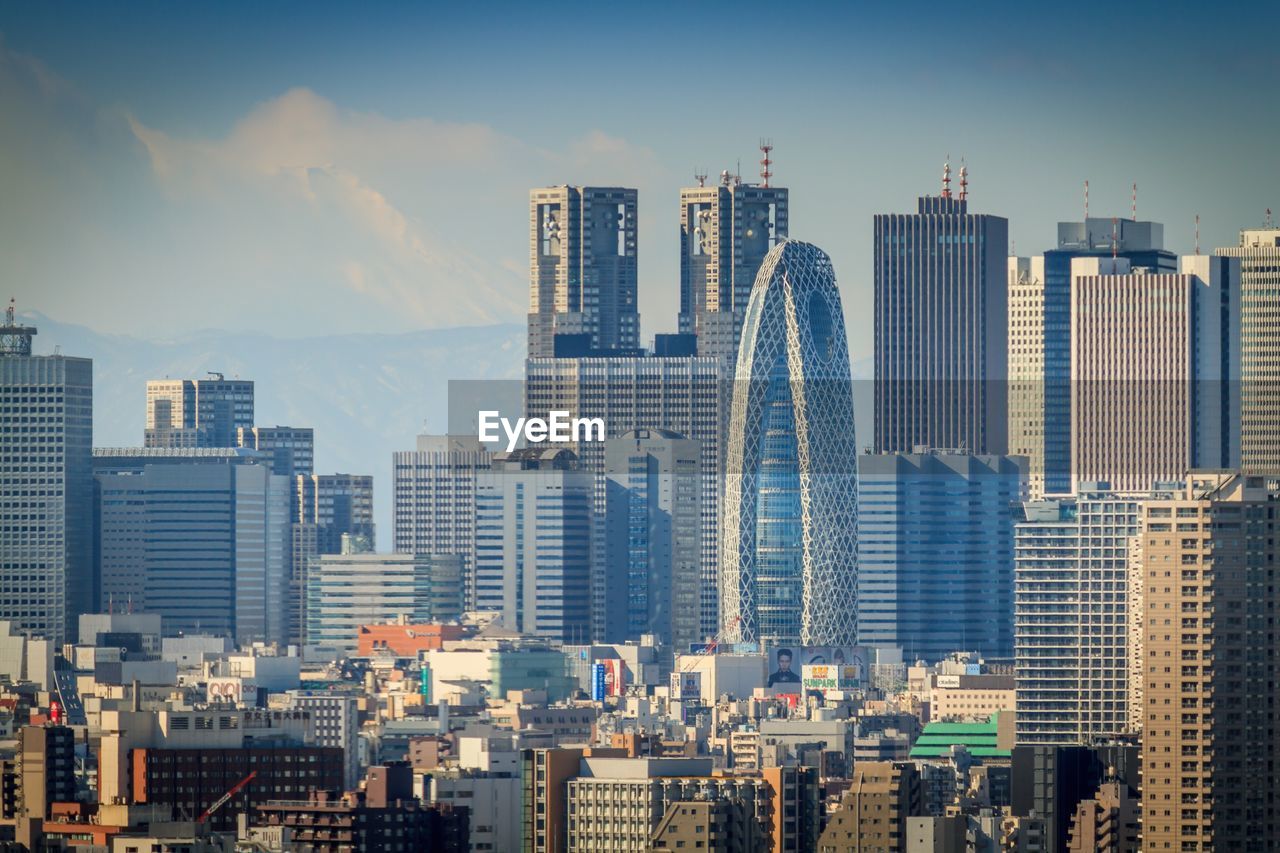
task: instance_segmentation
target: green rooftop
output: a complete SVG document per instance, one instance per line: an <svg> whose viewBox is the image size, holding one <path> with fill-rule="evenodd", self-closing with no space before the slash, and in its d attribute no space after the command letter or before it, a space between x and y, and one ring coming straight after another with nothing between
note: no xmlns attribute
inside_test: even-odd
<svg viewBox="0 0 1280 853"><path fill-rule="evenodd" d="M909 759L922 759L943 758L949 756L953 747L962 745L976 758L1011 758L1010 750L997 748L997 718L994 714L988 721L954 723L942 722L928 723L909 754Z"/></svg>

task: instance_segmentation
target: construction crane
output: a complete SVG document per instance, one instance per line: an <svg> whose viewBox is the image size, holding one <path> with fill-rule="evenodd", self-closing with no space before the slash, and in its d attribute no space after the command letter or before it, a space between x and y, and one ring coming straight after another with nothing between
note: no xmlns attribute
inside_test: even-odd
<svg viewBox="0 0 1280 853"><path fill-rule="evenodd" d="M251 782L257 776L256 771L252 771L213 803L199 816L195 822L198 826L202 824L215 812L224 805Z"/></svg>
<svg viewBox="0 0 1280 853"><path fill-rule="evenodd" d="M682 673L688 673L698 666L704 658L711 656L717 653L721 644L725 641L730 634L737 631L741 621L741 616L734 618L729 624L724 627L701 649L691 655L689 660L681 670Z"/></svg>

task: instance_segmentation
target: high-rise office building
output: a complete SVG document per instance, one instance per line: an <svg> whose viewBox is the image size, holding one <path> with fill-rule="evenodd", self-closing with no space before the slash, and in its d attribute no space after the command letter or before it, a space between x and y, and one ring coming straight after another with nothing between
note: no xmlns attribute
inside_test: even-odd
<svg viewBox="0 0 1280 853"><path fill-rule="evenodd" d="M301 640L307 622L305 586L307 569L312 559L320 555L341 553L344 537L356 537L371 549L376 545L373 509L373 477L368 475L337 474L323 475L300 475L293 479L293 511L291 537L288 608L291 640Z"/></svg>
<svg viewBox="0 0 1280 853"><path fill-rule="evenodd" d="M699 444L669 430L638 429L606 441L605 527L606 547L606 642L637 640L644 634L655 635L663 643L681 651L700 640L701 540L700 498L702 485Z"/></svg>
<svg viewBox="0 0 1280 853"><path fill-rule="evenodd" d="M1077 494L1027 502L1016 528L1014 598L1017 743L1021 744L1080 745L1133 730L1128 711L1135 689L1131 672L1133 608L1130 569L1130 546L1138 531L1143 501L1171 497L1172 484L1154 484L1152 489L1139 492L1116 492L1104 483L1082 484Z"/></svg>
<svg viewBox="0 0 1280 853"><path fill-rule="evenodd" d="M574 452L561 448L528 448L495 456L490 470L476 475L475 512L475 609L498 612L506 629L570 643L588 641L591 627L591 547L595 477L581 468Z"/></svg>
<svg viewBox="0 0 1280 853"><path fill-rule="evenodd" d="M147 403L144 442L146 447L171 448L214 447L236 447L239 428L252 428L254 424L254 384L252 380L226 379L221 373L211 373L210 378L190 380L148 380L147 385Z"/></svg>
<svg viewBox="0 0 1280 853"><path fill-rule="evenodd" d="M966 170L962 169L959 196L952 196L948 163L941 195L921 197L915 214L878 214L874 220L875 406L875 452L910 452L921 446L957 449L980 454L1007 453L1007 303L1006 260L1008 244L1008 220L994 215L968 213Z"/></svg>
<svg viewBox="0 0 1280 853"><path fill-rule="evenodd" d="M857 514L856 469L852 391L843 313L830 258L815 245L787 240L773 249L761 268L750 298L736 369L726 455L721 559L722 625L728 638L772 644L851 645L856 641Z"/></svg>
<svg viewBox="0 0 1280 853"><path fill-rule="evenodd" d="M16 634L51 639L57 647L73 636L77 615L95 609L96 585L92 554L92 513L93 485L91 461L93 393L92 360L58 355L36 356L31 347L36 328L18 324L12 301L0 330L0 621L10 622Z"/></svg>
<svg viewBox="0 0 1280 853"><path fill-rule="evenodd" d="M1163 248L1163 225L1153 222L1089 217L1081 222L1058 222L1057 247L1035 258L1008 258L1008 453L1029 458L1030 493L1034 499L1049 494L1065 494L1071 491L1070 381L1071 375L1071 261L1080 257L1123 258L1131 264L1161 274L1177 272L1177 256Z"/></svg>
<svg viewBox="0 0 1280 853"><path fill-rule="evenodd" d="M306 575L306 643L355 655L361 626L384 624L406 617L412 624L457 621L462 613L461 560L453 555L376 554L361 550L359 546L350 546L342 553L311 558Z"/></svg>
<svg viewBox="0 0 1280 853"><path fill-rule="evenodd" d="M463 558L464 598L467 609L473 609L475 600L474 567L475 480L478 472L489 470L493 455L473 436L436 436L422 435L417 438L416 450L393 453L393 550L398 553L455 554Z"/></svg>
<svg viewBox="0 0 1280 853"><path fill-rule="evenodd" d="M1277 494L1269 491L1263 478L1225 471L1192 471L1176 498L1148 502L1143 506L1138 549L1144 577L1144 715L1142 741L1142 839L1145 850L1245 851L1273 849L1280 838L1280 810L1275 797L1280 739L1276 715L1280 700L1280 657L1276 639L1275 567L1277 560Z"/></svg>
<svg viewBox="0 0 1280 853"><path fill-rule="evenodd" d="M935 450L918 453L858 456L858 633L860 645L899 647L907 660L937 661L958 650L977 651L990 658L1009 658L1013 651L1013 621L1014 513L1026 493L1026 460L1020 457L984 456ZM941 611L953 614L947 619L936 618Z"/></svg>
<svg viewBox="0 0 1280 853"><path fill-rule="evenodd" d="M637 303L637 190L624 188L559 186L530 191L530 311L528 317L528 353L530 358L555 356L555 337L563 335L584 335L594 349L638 348L639 318Z"/></svg>
<svg viewBox="0 0 1280 853"><path fill-rule="evenodd" d="M1240 372L1241 466L1244 471L1274 478L1280 477L1280 310L1276 303L1276 295L1280 290L1280 228L1267 227L1241 231L1239 246L1216 249L1215 255L1240 259Z"/></svg>
<svg viewBox="0 0 1280 853"><path fill-rule="evenodd" d="M289 477L312 475L314 471L314 429L276 426L272 427L237 427L235 446L250 448L269 453L273 473Z"/></svg>
<svg viewBox="0 0 1280 853"><path fill-rule="evenodd" d="M525 406L527 416L546 418L551 411L566 411L573 417L603 419L607 440L634 429L666 429L697 442L700 449L701 491L701 546L700 635L706 637L717 634L719 607L719 537L724 389L720 361L711 357L604 356L580 358L531 359L526 365ZM606 590L603 553L599 548L593 556L592 597L592 638L603 639ZM606 473L605 441L583 441L561 446L575 450L584 469L600 476ZM597 518L603 514L603 490L597 489Z"/></svg>
<svg viewBox="0 0 1280 853"><path fill-rule="evenodd" d="M1133 270L1125 259L1076 258L1072 261L1071 326L1071 450L1073 487L1081 483L1106 481L1120 491L1144 490L1157 481L1177 480L1193 467L1233 467L1239 462L1239 260L1219 257L1184 256L1179 275Z"/></svg>
<svg viewBox="0 0 1280 853"><path fill-rule="evenodd" d="M741 327L757 272L769 251L788 236L788 189L761 184L743 183L740 177L724 171L716 184L681 189L681 278L679 331L696 335L698 355L716 357L731 368L736 359Z"/></svg>
<svg viewBox="0 0 1280 853"><path fill-rule="evenodd" d="M95 448L93 461L97 484L98 551L104 608L127 605L162 617L165 634L206 633L234 638L238 643L286 641L289 628L287 604L291 485L288 478L272 474L266 455L246 449Z"/></svg>

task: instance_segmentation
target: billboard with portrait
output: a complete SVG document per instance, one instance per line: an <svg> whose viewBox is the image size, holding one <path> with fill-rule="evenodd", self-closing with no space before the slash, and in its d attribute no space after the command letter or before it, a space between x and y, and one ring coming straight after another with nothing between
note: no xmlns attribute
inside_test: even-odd
<svg viewBox="0 0 1280 853"><path fill-rule="evenodd" d="M803 685L805 668L812 666L828 666L838 668L838 680L847 686L838 689L854 689L861 686L867 675L867 655L864 647L852 646L778 646L768 649L769 673L766 687L775 689L793 685L798 689Z"/></svg>

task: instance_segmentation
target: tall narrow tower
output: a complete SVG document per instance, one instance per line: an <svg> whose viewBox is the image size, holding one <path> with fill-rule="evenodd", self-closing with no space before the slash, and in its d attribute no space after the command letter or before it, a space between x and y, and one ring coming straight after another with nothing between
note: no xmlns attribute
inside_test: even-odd
<svg viewBox="0 0 1280 853"><path fill-rule="evenodd" d="M911 452L919 446L999 454L1007 452L1005 383L1007 372L1006 262L1009 223L1000 216L968 213L969 173L965 168L960 198L952 195L950 164L944 166L942 195L920 197L916 214L881 214L874 217L875 365L875 446L878 452Z"/></svg>
<svg viewBox="0 0 1280 853"><path fill-rule="evenodd" d="M843 313L830 258L814 245L789 240L774 247L761 267L751 297L736 372L726 455L721 559L722 625L729 638L763 643L835 646L852 645L856 639L857 484L852 392Z"/></svg>
<svg viewBox="0 0 1280 853"><path fill-rule="evenodd" d="M69 639L78 614L91 611L96 603L96 582L92 566L92 361L84 358L32 355L32 340L37 328L18 324L12 301L0 330L0 518L7 522L0 525L0 621L10 621L17 631L28 636L47 638L57 646Z"/></svg>
<svg viewBox="0 0 1280 853"><path fill-rule="evenodd" d="M689 187L681 190L681 301L679 331L697 334L697 355L718 357L730 369L736 358L743 317L756 275L768 252L788 237L788 189L770 185L772 161L769 156L771 144L766 151L762 145L761 184L744 183L739 176L724 170L717 185Z"/></svg>
<svg viewBox="0 0 1280 853"><path fill-rule="evenodd" d="M528 358L556 356L555 338L569 335L582 336L587 348L598 350L635 349L639 342L639 317L637 303L637 190L628 188L560 186L530 191L530 311L528 317Z"/></svg>

